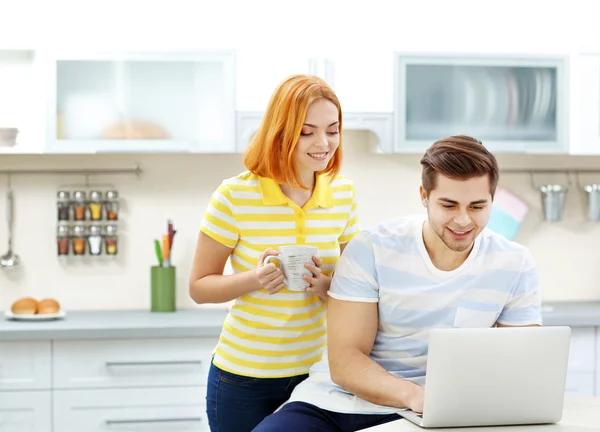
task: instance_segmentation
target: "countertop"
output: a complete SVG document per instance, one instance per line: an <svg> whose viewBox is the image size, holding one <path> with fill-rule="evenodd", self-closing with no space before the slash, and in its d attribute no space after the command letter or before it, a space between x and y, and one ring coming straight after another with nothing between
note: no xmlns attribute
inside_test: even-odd
<svg viewBox="0 0 600 432"><path fill-rule="evenodd" d="M548 302L544 303L542 309L543 321L543 325L567 325L573 327L600 327L600 301L592 301L588 302L579 301L575 302Z"/></svg>
<svg viewBox="0 0 600 432"><path fill-rule="evenodd" d="M227 309L211 308L182 309L172 313L152 313L146 310L78 311L67 311L64 319L53 321L24 322L0 319L0 340L26 340L122 338L185 337L216 337L220 334L221 328L227 313ZM567 325L573 327L600 327L600 302L547 302L543 308L543 325Z"/></svg>
<svg viewBox="0 0 600 432"><path fill-rule="evenodd" d="M566 394L562 420L556 424L524 426L484 427L454 428L445 430L454 432L587 432L600 431L600 398ZM423 429L407 420L402 419L382 425L364 429L364 432L406 432L434 430L444 430L439 428L427 429Z"/></svg>
<svg viewBox="0 0 600 432"><path fill-rule="evenodd" d="M81 311L67 311L64 319L49 321L30 321L0 320L0 340L100 339L107 338L115 339L122 338L201 337L218 337L227 313L225 309L208 308L179 310L171 313L153 313L146 310L121 310L101 311L97 310Z"/></svg>

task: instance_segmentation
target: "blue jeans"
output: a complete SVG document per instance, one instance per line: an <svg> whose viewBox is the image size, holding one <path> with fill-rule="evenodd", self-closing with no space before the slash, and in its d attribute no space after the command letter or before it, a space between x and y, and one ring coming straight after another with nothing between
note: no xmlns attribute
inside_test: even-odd
<svg viewBox="0 0 600 432"><path fill-rule="evenodd" d="M397 414L345 414L333 412L321 409L313 405L302 402L292 402L285 405L282 409L266 418L255 428L253 432L308 432L350 432L357 431L396 420L402 418Z"/></svg>
<svg viewBox="0 0 600 432"><path fill-rule="evenodd" d="M208 419L211 432L250 432L267 416L272 413L289 398L294 388L309 375L303 375L286 378L256 378L237 375L221 370L211 362L207 385L206 406Z"/></svg>

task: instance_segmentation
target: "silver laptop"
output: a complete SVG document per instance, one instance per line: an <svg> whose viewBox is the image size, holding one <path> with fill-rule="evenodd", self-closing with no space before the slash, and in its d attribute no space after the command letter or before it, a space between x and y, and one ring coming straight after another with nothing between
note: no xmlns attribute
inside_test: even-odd
<svg viewBox="0 0 600 432"><path fill-rule="evenodd" d="M460 427L557 423L562 417L571 329L565 326L542 327L482 328L466 329L435 329L430 332L423 415L407 410L398 414L422 427Z"/></svg>

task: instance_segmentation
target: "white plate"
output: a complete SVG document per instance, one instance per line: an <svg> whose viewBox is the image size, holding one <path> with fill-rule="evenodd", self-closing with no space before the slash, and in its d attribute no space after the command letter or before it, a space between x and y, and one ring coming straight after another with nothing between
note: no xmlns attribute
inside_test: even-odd
<svg viewBox="0 0 600 432"><path fill-rule="evenodd" d="M11 310L6 310L4 314L6 318L10 320L27 321L48 321L52 320L63 319L67 314L62 310L55 314L38 314L32 315L18 314L14 314Z"/></svg>

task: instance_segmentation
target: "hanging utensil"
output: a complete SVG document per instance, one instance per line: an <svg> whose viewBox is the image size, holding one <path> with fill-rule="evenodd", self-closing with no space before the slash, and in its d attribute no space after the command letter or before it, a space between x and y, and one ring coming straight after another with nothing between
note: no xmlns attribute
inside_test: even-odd
<svg viewBox="0 0 600 432"><path fill-rule="evenodd" d="M13 268L19 265L20 259L18 255L13 253L12 248L13 224L13 194L9 177L7 184L7 204L6 202L7 209L8 239L8 252L0 257L0 265L2 268L9 269Z"/></svg>

